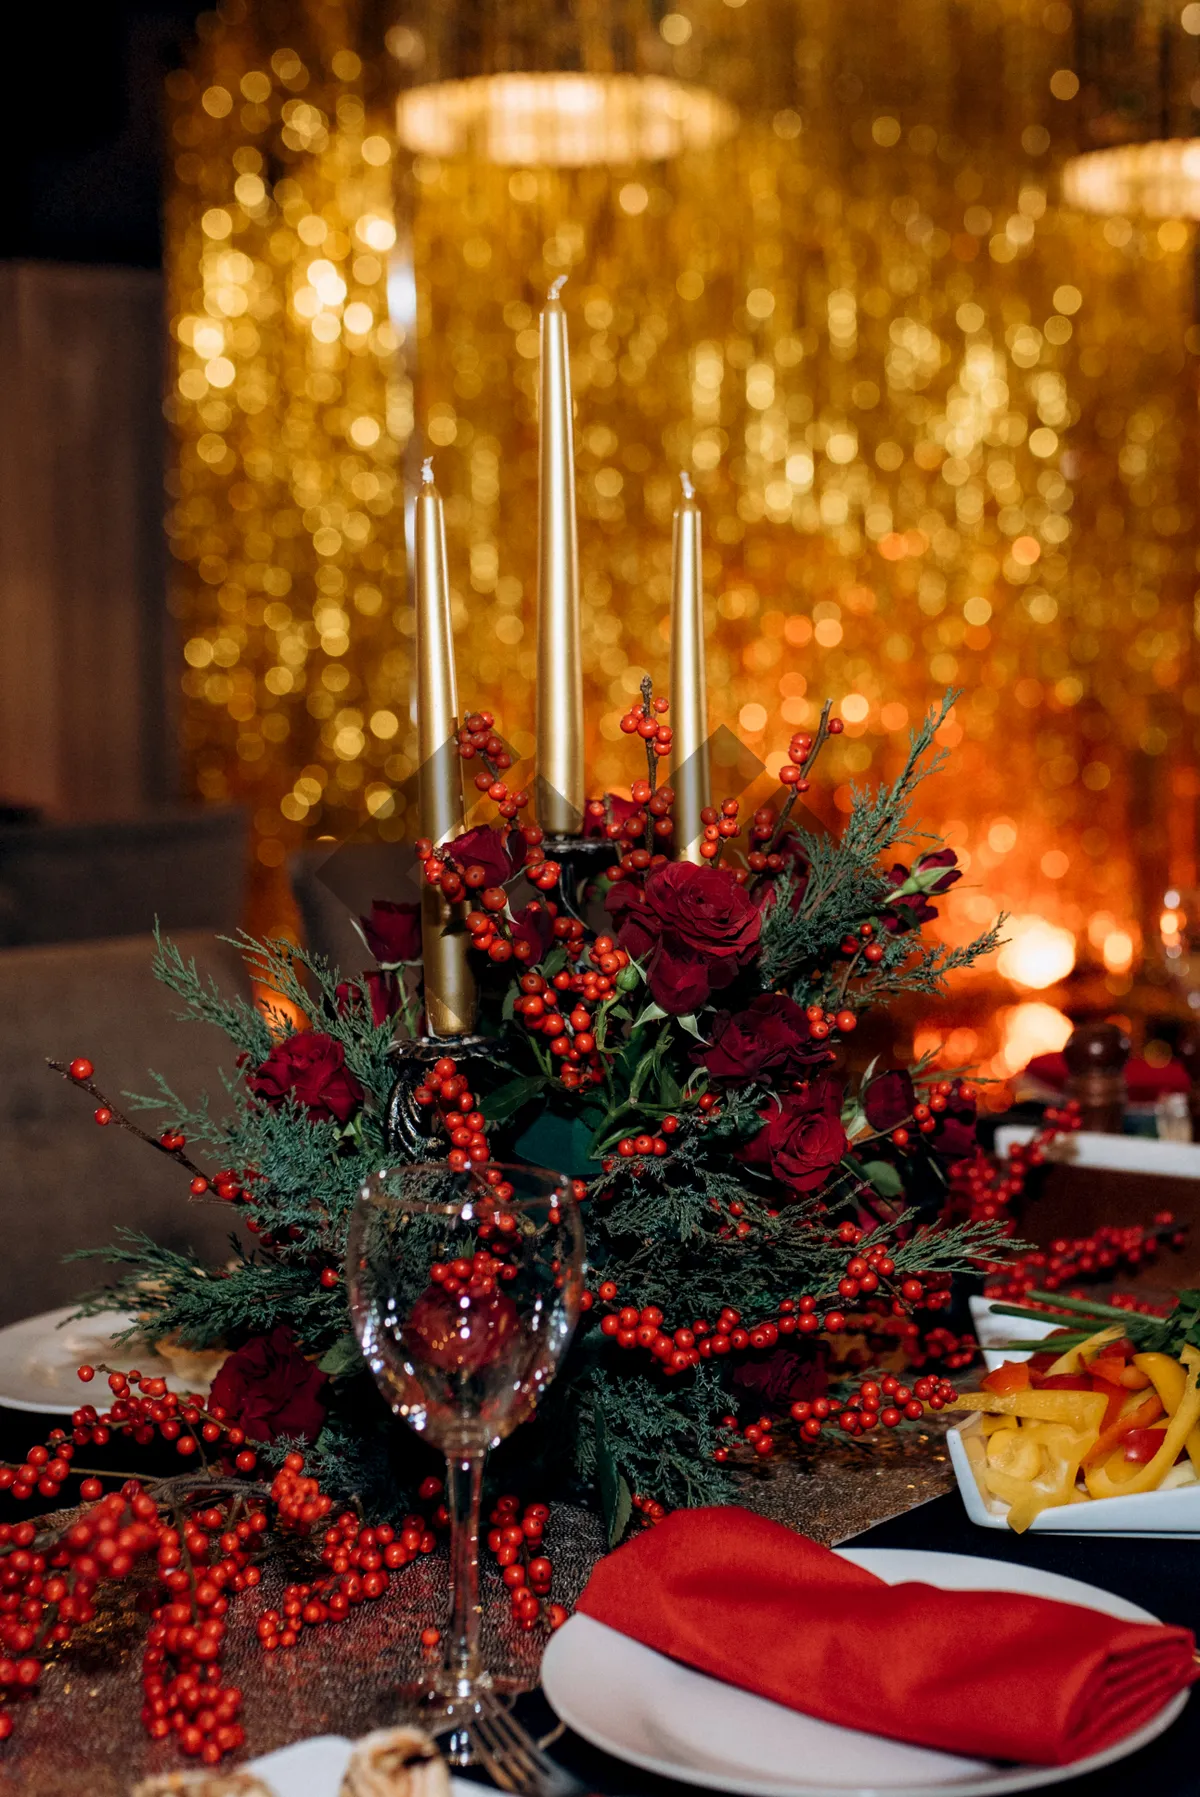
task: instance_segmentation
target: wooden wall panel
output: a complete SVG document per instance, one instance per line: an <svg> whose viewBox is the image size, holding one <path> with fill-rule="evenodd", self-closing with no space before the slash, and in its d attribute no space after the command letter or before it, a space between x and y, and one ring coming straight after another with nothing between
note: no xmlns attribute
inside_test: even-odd
<svg viewBox="0 0 1200 1797"><path fill-rule="evenodd" d="M166 716L166 611L163 531L162 315L160 277L148 271L35 263L0 263L0 798L39 805L56 818L132 817L177 791L174 737Z"/></svg>

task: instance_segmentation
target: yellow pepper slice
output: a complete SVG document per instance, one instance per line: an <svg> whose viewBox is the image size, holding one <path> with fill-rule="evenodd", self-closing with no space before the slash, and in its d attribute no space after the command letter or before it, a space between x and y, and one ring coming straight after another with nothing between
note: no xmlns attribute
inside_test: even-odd
<svg viewBox="0 0 1200 1797"><path fill-rule="evenodd" d="M1200 1386L1198 1382L1200 1355L1192 1347L1184 1347L1181 1358L1186 1371L1184 1388L1164 1435L1163 1445L1151 1460L1129 1482L1117 1483L1104 1466L1088 1469L1085 1476L1089 1493L1095 1498L1131 1495L1154 1490L1170 1470L1192 1431L1200 1421ZM1146 1368L1149 1377L1154 1375Z"/></svg>
<svg viewBox="0 0 1200 1797"><path fill-rule="evenodd" d="M1180 1361L1161 1353L1146 1353L1133 1356L1133 1364L1149 1377L1169 1416L1174 1415L1184 1394L1187 1376L1186 1370ZM1188 1435L1185 1447L1193 1466L1200 1475L1200 1425Z"/></svg>
<svg viewBox="0 0 1200 1797"><path fill-rule="evenodd" d="M1047 1369L1047 1376L1079 1373L1087 1370L1088 1365L1108 1342L1120 1338L1123 1332L1119 1325L1113 1325L1100 1330L1075 1347L1066 1351Z"/></svg>
<svg viewBox="0 0 1200 1797"><path fill-rule="evenodd" d="M1107 1399L1100 1393L1054 1390L1031 1390L1004 1395L982 1392L960 1394L953 1408L1035 1421L1065 1424L1097 1434L1107 1407Z"/></svg>
<svg viewBox="0 0 1200 1797"><path fill-rule="evenodd" d="M984 1485L994 1495L1009 1503L1008 1524L1017 1533L1023 1533L1042 1510L1067 1504L1073 1501L1076 1479L1082 1458L1096 1438L1096 1429L1076 1430L1062 1423L1026 1422L1021 1429L1023 1445L1037 1450L1041 1467L1032 1479L1016 1476L1005 1468L988 1465L983 1472Z"/></svg>
<svg viewBox="0 0 1200 1797"><path fill-rule="evenodd" d="M1008 1429L994 1434L987 1440L987 1465L1013 1478L1032 1481L1041 1471L1042 1457L1039 1445L1028 1429Z"/></svg>

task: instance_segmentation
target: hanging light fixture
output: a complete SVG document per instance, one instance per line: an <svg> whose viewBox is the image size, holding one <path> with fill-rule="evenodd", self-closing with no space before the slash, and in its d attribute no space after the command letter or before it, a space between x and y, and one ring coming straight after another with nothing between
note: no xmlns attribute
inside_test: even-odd
<svg viewBox="0 0 1200 1797"><path fill-rule="evenodd" d="M1200 219L1200 5L1191 0L1181 8L1173 0L1099 0L1080 11L1076 25L1076 59L1084 138L1094 145L1066 161L1060 185L1065 203L1088 212L1152 219Z"/></svg>
<svg viewBox="0 0 1200 1797"><path fill-rule="evenodd" d="M624 0L576 0L551 10L518 2L497 15L503 29L489 33L482 13L480 30L473 34L442 28L436 20L424 33L409 26L394 27L385 40L392 54L414 83L397 101L397 136L402 147L426 156L470 156L495 165L570 169L669 160L689 150L708 149L733 134L738 114L725 98L678 75L679 51L686 67L693 24L683 13L668 13L659 31L647 30L647 11Z"/></svg>

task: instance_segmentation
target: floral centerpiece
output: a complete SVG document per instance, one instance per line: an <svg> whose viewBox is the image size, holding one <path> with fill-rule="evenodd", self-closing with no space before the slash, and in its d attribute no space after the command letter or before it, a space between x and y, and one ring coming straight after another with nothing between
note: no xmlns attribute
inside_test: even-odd
<svg viewBox="0 0 1200 1797"><path fill-rule="evenodd" d="M945 1400L935 1368L906 1383L896 1350L940 1334L950 1278L994 1254L999 1229L985 1220L939 1224L953 1165L974 1153L975 1089L925 1069L848 1068L863 1010L897 993L931 993L995 942L994 930L956 950L923 939L938 897L960 876L951 851L934 842L898 861L916 785L940 760L933 738L946 706L926 719L894 784L857 794L840 840L796 813L836 717L792 738L778 804L756 809L745 830L732 798L706 814L698 863L668 859L672 789L657 783L655 753L628 791L589 804L589 823L612 843L614 862L594 885L592 923L524 814L528 796L505 779L507 755L486 713L467 717L459 744L500 813L437 848L418 842L424 878L453 903L470 897L465 923L479 968L487 1054L460 1068L453 1045L414 1075L414 1097L452 1168L529 1154L541 1141L567 1145L589 1240L590 1304L566 1368L520 1447L523 1473L540 1488L595 1494L616 1538L636 1497L668 1506L720 1498L747 1447L767 1458L785 1425L810 1442L832 1427L851 1438L918 1419ZM394 1506L421 1476L420 1449L390 1428L349 1330L341 1270L347 1217L366 1174L391 1152L387 1110L405 1038L421 1032L418 907L379 901L361 926L377 965L349 975L286 941L243 942L254 978L280 1002L226 1000L164 941L155 968L194 1018L220 1024L238 1048L240 1075L227 1083L227 1108L187 1105L162 1082L137 1104L167 1114L159 1144L189 1164L192 1195L229 1201L256 1242L219 1268L126 1233L112 1250L127 1270L86 1307L136 1310L150 1336L235 1350L221 1376L226 1411L251 1426L275 1462L299 1446L328 1488ZM890 1379L838 1384L839 1345L852 1335L859 1353L895 1363ZM662 718L648 689L634 720Z"/></svg>

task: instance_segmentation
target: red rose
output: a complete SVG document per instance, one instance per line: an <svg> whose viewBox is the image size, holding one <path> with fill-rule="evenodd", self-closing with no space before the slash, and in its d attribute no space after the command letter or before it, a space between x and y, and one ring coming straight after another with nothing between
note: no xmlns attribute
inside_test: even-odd
<svg viewBox="0 0 1200 1797"><path fill-rule="evenodd" d="M254 1338L229 1356L218 1372L211 1387L210 1403L222 1407L227 1421L242 1428L249 1439L266 1443L283 1436L315 1441L324 1423L324 1389L328 1378L298 1350L292 1330L281 1324L268 1335Z"/></svg>
<svg viewBox="0 0 1200 1797"><path fill-rule="evenodd" d="M510 1341L520 1332L519 1314L513 1301L500 1291L473 1301L465 1309L442 1286L431 1284L412 1306L402 1332L404 1345L413 1358L446 1373L479 1372L508 1354Z"/></svg>
<svg viewBox="0 0 1200 1797"><path fill-rule="evenodd" d="M777 1179L796 1196L818 1190L846 1152L847 1140L840 1116L842 1091L832 1079L822 1078L799 1093L789 1093L763 1110L763 1129L742 1149L743 1158L752 1164L767 1166Z"/></svg>
<svg viewBox="0 0 1200 1797"><path fill-rule="evenodd" d="M871 1081L863 1096L863 1109L869 1124L878 1132L889 1131L907 1122L911 1117L916 1099L913 1083L908 1073L902 1070L894 1070L885 1073Z"/></svg>
<svg viewBox="0 0 1200 1797"><path fill-rule="evenodd" d="M485 875L482 886L502 886L513 877L523 863L526 843L518 830L510 831L506 839L497 828L480 826L462 834L447 845L447 852L457 867L464 873L471 866L482 867Z"/></svg>
<svg viewBox="0 0 1200 1797"><path fill-rule="evenodd" d="M554 941L553 926L554 919L543 903L535 900L512 914L510 930L514 944L521 942L527 943L532 951L532 963L540 962L548 952Z"/></svg>
<svg viewBox="0 0 1200 1797"><path fill-rule="evenodd" d="M323 1032L313 1030L297 1033L280 1042L249 1080L250 1091L274 1108L292 1094L306 1108L311 1121L335 1120L344 1125L363 1102L364 1090L346 1066L343 1044Z"/></svg>
<svg viewBox="0 0 1200 1797"><path fill-rule="evenodd" d="M928 1138L931 1147L940 1158L951 1161L963 1159L974 1154L978 1146L976 1131L976 1105L956 1092L947 1098L945 1111L937 1115L937 1128Z"/></svg>
<svg viewBox="0 0 1200 1797"><path fill-rule="evenodd" d="M398 1014L401 1009L401 994L399 981L395 971L368 970L361 976L362 984L354 981L340 982L336 989L336 997L339 1014L359 1009L369 996L372 1023L377 1027Z"/></svg>
<svg viewBox="0 0 1200 1797"><path fill-rule="evenodd" d="M732 1385L738 1395L769 1411L784 1413L792 1403L811 1400L826 1396L829 1382L824 1352L818 1348L803 1355L790 1348L779 1346L764 1356L739 1361L732 1374Z"/></svg>
<svg viewBox="0 0 1200 1797"><path fill-rule="evenodd" d="M767 993L756 996L742 1013L720 1013L713 1021L711 1045L698 1056L712 1078L727 1080L789 1080L825 1058L825 1046L813 1040L808 1019L804 1011L786 994Z"/></svg>
<svg viewBox="0 0 1200 1797"><path fill-rule="evenodd" d="M584 836L592 838L605 836L609 817L615 824L622 824L644 808L630 798L615 792L608 792L602 801L590 801L585 811ZM594 804L600 804L603 809L599 815L594 815L590 807Z"/></svg>
<svg viewBox="0 0 1200 1797"><path fill-rule="evenodd" d="M384 967L419 961L422 950L420 916L420 908L417 903L373 900L369 917L360 917L359 923L363 937L369 950Z"/></svg>
<svg viewBox="0 0 1200 1797"><path fill-rule="evenodd" d="M650 872L640 893L624 879L611 888L605 904L618 919L620 945L639 960L646 956L646 973L651 996L668 1014L679 1015L694 1011L714 990L728 986L753 958L761 931L761 912L729 870L681 862L665 864Z"/></svg>

